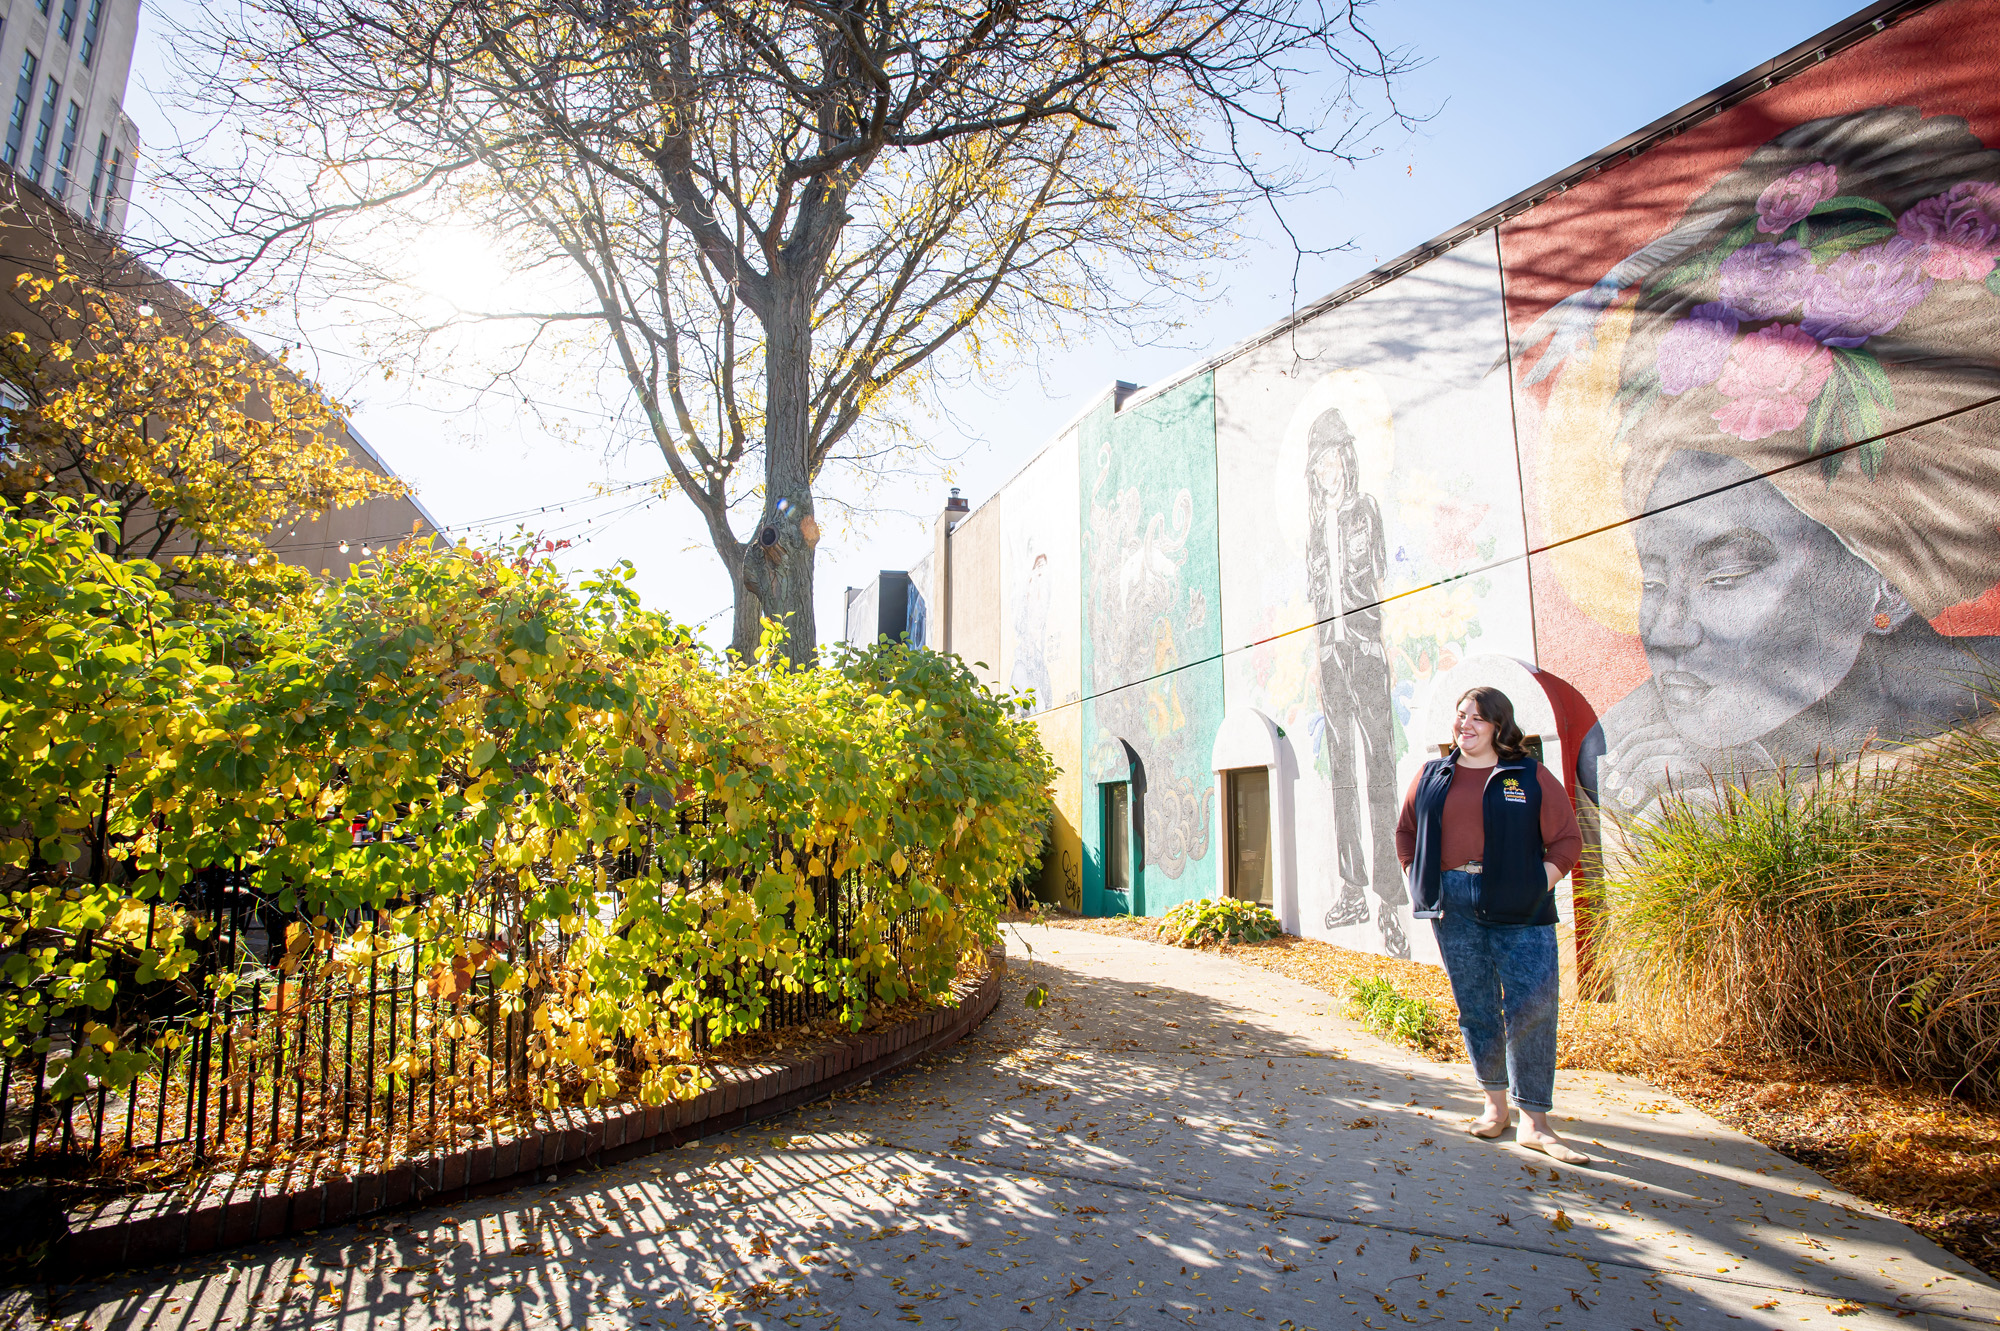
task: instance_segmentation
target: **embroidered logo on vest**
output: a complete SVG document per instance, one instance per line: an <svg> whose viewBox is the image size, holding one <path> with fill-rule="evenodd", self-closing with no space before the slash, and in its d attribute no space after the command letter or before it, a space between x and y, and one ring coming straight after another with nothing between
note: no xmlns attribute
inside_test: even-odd
<svg viewBox="0 0 2000 1331"><path fill-rule="evenodd" d="M1504 777L1502 781L1502 794L1504 799L1510 802L1526 804L1527 800L1527 793L1521 787L1518 779L1511 777Z"/></svg>

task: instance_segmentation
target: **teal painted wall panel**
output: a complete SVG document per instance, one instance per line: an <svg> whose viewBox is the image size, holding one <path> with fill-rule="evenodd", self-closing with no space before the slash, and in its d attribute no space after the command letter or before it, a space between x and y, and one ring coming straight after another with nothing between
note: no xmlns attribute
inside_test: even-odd
<svg viewBox="0 0 2000 1331"><path fill-rule="evenodd" d="M1212 375L1203 375L1144 403L1116 412L1108 400L1081 424L1079 456L1082 497L1082 647L1084 686L1084 914L1158 914L1185 900L1216 894L1219 848L1212 845L1214 782L1209 759L1223 713L1219 558L1217 540L1215 400ZM1131 892L1106 891L1101 783L1131 776L1136 831Z"/></svg>

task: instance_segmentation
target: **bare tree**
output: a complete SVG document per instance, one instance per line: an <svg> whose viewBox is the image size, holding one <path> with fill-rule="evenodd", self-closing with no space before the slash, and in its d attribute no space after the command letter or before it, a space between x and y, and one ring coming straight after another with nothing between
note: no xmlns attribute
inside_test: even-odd
<svg viewBox="0 0 2000 1331"><path fill-rule="evenodd" d="M242 154L218 163L215 136L168 171L220 224L198 253L234 283L323 261L330 233L376 214L472 220L505 238L522 262L571 266L578 296L556 308L479 311L479 317L525 320L536 338L589 324L633 393L675 484L698 509L736 590L733 646L754 649L763 615L786 621L794 661L813 654L814 481L839 450L876 446L896 403L938 372L938 355L980 371L1026 355L1074 318L1132 319L1231 252L1245 208L1300 187L1297 159L1353 160L1382 121L1401 116L1388 90L1405 57L1378 45L1358 14L1362 0L565 0L247 0L241 13L203 28L203 102L245 128ZM732 520L733 502L761 501L747 540ZM1260 148L1295 165L1262 166Z"/></svg>

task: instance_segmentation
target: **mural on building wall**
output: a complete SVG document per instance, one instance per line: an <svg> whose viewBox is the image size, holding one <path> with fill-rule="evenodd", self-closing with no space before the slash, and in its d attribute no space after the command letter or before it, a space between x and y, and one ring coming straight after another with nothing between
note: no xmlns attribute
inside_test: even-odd
<svg viewBox="0 0 2000 1331"><path fill-rule="evenodd" d="M1383 638L1383 609L1387 553L1384 523L1376 498L1361 489L1355 440L1339 408L1328 407L1308 427L1304 480L1308 497L1307 584L1314 614L1322 742L1332 780L1338 894L1323 918L1328 930L1364 923L1370 916L1371 866L1379 866L1380 927L1385 945L1393 955L1408 956L1408 944L1396 906L1407 902L1400 875L1388 871L1395 862L1393 817L1379 808L1363 819L1362 794L1394 789L1396 760L1392 733L1394 684Z"/></svg>
<svg viewBox="0 0 2000 1331"><path fill-rule="evenodd" d="M1056 701L1049 671L1051 640L1050 606L1053 574L1046 551L1031 552L1027 570L1023 576L1010 629L1015 649L1007 684L1012 690L1034 693L1037 711L1044 710Z"/></svg>
<svg viewBox="0 0 2000 1331"><path fill-rule="evenodd" d="M1105 403L1060 450L1071 484L1033 466L1010 486L999 578L1000 683L1059 700L1040 723L1066 774L1084 908L1147 911L1219 889L1210 748L1226 707L1264 711L1294 748L1298 916L1307 928L1350 945L1434 957L1428 930L1411 930L1389 830L1457 665L1475 654L1536 662L1584 695L1564 723L1590 732L1570 778L1617 813L1643 813L1671 783L1852 753L1865 740L1918 740L1975 712L1965 678L2000 666L2000 152L2000 91L1987 44L1961 34L2000 31L2000 0L1945 0L1402 276L1236 354L1216 371L1120 412ZM1119 772L1134 779L1136 893L1105 900L1095 779ZM1044 538L1039 511L1060 500L1070 537ZM928 561L917 562L913 607L929 596Z"/></svg>
<svg viewBox="0 0 2000 1331"><path fill-rule="evenodd" d="M1297 747L1301 771L1294 798L1301 923L1311 932L1347 944L1402 956L1434 954L1428 930L1413 930L1392 832L1402 793L1422 754L1411 728L1429 700L1432 682L1472 652L1533 653L1525 570L1502 561L1523 549L1506 374L1492 369L1505 350L1497 253L1489 235L1235 358L1217 371L1223 605L1226 641L1259 644L1229 657L1227 704L1266 712Z"/></svg>
<svg viewBox="0 0 2000 1331"><path fill-rule="evenodd" d="M1001 680L1008 689L1034 691L1036 725L1059 770L1050 852L1043 865L1042 896L1075 911L1082 908L1083 849L1078 816L1082 798L1079 508L1077 434L1069 430L1044 449L1007 486L1001 511Z"/></svg>
<svg viewBox="0 0 2000 1331"><path fill-rule="evenodd" d="M1220 670L1213 660L1221 641L1217 604L1214 396L1211 378L1204 376L1118 413L1106 406L1085 420L1080 432L1079 461L1083 479L1084 649L1086 769L1092 774L1113 770L1121 740L1139 758L1134 793L1140 827L1140 890L1132 902L1107 902L1107 907L1155 914L1189 897L1207 895L1215 881L1210 841L1214 790L1207 759L1221 715ZM1100 831L1087 813L1083 832L1093 860ZM1102 862L1091 865L1101 885Z"/></svg>
<svg viewBox="0 0 2000 1331"><path fill-rule="evenodd" d="M1981 407L2000 393L2000 161L1961 115L1925 114L1915 105L1883 105L1807 120L1752 146L1590 285L1541 313L1516 341L1523 394L1541 406L1537 442L1546 538L1627 515L1639 519L1617 533L1552 552L1556 617L1588 616L1643 656L1642 678L1606 680L1582 652L1557 665L1601 707L1601 721L1579 754L1578 781L1614 817L1642 816L1668 790L1854 755L1864 743L1919 740L1979 711L1967 682L2000 662L2000 543L1993 498L2000 483L2000 408Z"/></svg>

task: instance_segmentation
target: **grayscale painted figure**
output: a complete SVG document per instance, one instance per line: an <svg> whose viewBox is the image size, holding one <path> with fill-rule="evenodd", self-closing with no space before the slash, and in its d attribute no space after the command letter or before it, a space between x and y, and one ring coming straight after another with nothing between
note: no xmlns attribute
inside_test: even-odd
<svg viewBox="0 0 2000 1331"><path fill-rule="evenodd" d="M1388 954L1408 958L1410 951L1402 919L1408 896L1395 851L1394 829L1396 800L1392 715L1392 674L1383 641L1381 600L1387 560L1383 520L1375 498L1360 490L1354 438L1339 410L1329 409L1314 421L1308 434L1306 460L1310 526L1307 577L1317 625L1318 681L1333 799L1339 890L1323 921L1329 930L1366 922L1372 885L1379 933Z"/></svg>

